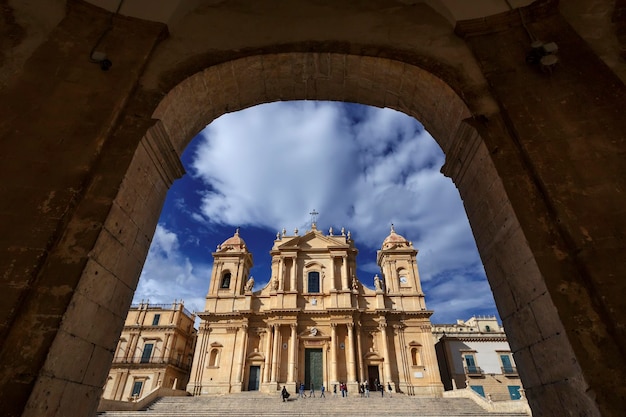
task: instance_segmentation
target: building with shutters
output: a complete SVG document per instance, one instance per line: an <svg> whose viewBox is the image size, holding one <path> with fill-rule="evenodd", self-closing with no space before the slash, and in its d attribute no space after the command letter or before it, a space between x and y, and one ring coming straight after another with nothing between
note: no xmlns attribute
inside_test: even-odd
<svg viewBox="0 0 626 417"><path fill-rule="evenodd" d="M433 324L433 333L437 341L435 346L443 384L446 391L464 388L470 388L480 395L492 401L517 400L523 397L523 388L514 359L503 328L498 322L496 316L475 316L465 321L459 320L454 324Z"/></svg>
<svg viewBox="0 0 626 417"><path fill-rule="evenodd" d="M254 278L250 276L253 258L239 232L222 243L213 254L214 262L204 312L197 313L201 320L190 379L187 390L195 395L252 391L274 392L286 384L290 392L302 381L308 390L312 383L317 391L323 383L330 392L335 384L346 383L349 391L356 393L358 384L366 382L373 388L376 382L392 385L395 390L409 395L441 396L443 389L438 370L430 319L433 312L426 308L416 261L417 249L392 228L377 254L380 271L374 278L374 290L364 286L355 274L357 249L348 231L322 233L313 222L310 230L301 235L295 230L293 235L288 235L285 230L277 235L272 250L271 280L261 289L253 292Z"/></svg>
<svg viewBox="0 0 626 417"><path fill-rule="evenodd" d="M178 389L184 389L188 381L197 333L194 327L195 316L185 308L183 302L175 302L171 304L151 304L147 302L132 306L128 312L122 333L117 346L110 371L104 387L102 398L110 400L130 401L142 398L155 389L162 387Z"/></svg>

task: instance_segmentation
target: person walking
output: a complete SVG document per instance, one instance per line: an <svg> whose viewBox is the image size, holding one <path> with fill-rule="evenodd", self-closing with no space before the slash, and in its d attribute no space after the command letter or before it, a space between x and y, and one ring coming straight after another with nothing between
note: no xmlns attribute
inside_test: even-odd
<svg viewBox="0 0 626 417"><path fill-rule="evenodd" d="M390 383L391 382L388 382L387 387L388 392L389 394L390 399L392 396L393 389Z"/></svg>
<svg viewBox="0 0 626 417"><path fill-rule="evenodd" d="M365 395L366 398L369 398L370 396L369 383L366 383L364 387Z"/></svg>
<svg viewBox="0 0 626 417"><path fill-rule="evenodd" d="M337 397L337 384L333 384L333 397Z"/></svg>
<svg viewBox="0 0 626 417"><path fill-rule="evenodd" d="M281 393L282 401L284 402L288 399L290 395L287 391L286 386L283 386Z"/></svg>
<svg viewBox="0 0 626 417"><path fill-rule="evenodd" d="M323 384L321 387L321 393L320 398L326 398L325 395L325 387Z"/></svg>
<svg viewBox="0 0 626 417"><path fill-rule="evenodd" d="M314 398L315 396L315 391L313 382L311 382L310 387L309 399L310 398Z"/></svg>
<svg viewBox="0 0 626 417"><path fill-rule="evenodd" d="M302 398L306 398L306 395L304 393L305 388L304 383L301 383L299 389L299 397Z"/></svg>

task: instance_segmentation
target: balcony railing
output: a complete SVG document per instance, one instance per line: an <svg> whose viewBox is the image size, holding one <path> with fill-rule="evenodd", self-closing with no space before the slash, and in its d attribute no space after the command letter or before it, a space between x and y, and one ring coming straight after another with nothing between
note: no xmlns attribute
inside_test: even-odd
<svg viewBox="0 0 626 417"><path fill-rule="evenodd" d="M502 373L502 374L510 376L518 376L518 372L516 367L501 367Z"/></svg>
<svg viewBox="0 0 626 417"><path fill-rule="evenodd" d="M173 358L165 357L154 357L146 358L141 356L129 358L117 357L113 359L113 364L120 364L129 365L142 366L146 367L150 365L171 365L179 368L185 370L189 370L191 366L181 360Z"/></svg>
<svg viewBox="0 0 626 417"><path fill-rule="evenodd" d="M484 372L480 367L474 366L468 366L464 368L465 370L465 374L469 376L482 376Z"/></svg>

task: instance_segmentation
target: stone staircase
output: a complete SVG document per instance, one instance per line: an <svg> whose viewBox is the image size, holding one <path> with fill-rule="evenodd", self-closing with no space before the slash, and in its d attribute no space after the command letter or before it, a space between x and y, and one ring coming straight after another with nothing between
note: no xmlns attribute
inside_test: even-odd
<svg viewBox="0 0 626 417"><path fill-rule="evenodd" d="M424 398L410 397L395 393L391 399L386 394L383 398L377 393L372 393L370 398L361 398L357 395L344 398L327 395L327 398L315 398L297 399L293 393L287 402L282 402L278 394L272 395L255 392L245 392L236 394L195 397L163 397L156 401L146 411L110 411L98 414L103 417L219 417L230 416L247 417L306 416L314 417L327 416L354 417L372 416L381 417L387 416L400 417L406 416L453 417L529 417L524 413L487 412L468 398Z"/></svg>

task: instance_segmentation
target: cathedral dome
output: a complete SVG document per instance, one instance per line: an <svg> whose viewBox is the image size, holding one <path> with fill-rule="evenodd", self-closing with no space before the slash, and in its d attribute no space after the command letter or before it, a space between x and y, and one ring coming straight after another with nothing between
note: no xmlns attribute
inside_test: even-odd
<svg viewBox="0 0 626 417"><path fill-rule="evenodd" d="M404 237L396 233L393 224L391 226L391 231L389 235L385 239L383 242L382 249L390 249L396 247L407 247L411 246L411 242L407 241Z"/></svg>
<svg viewBox="0 0 626 417"><path fill-rule="evenodd" d="M246 245L244 241L240 236L239 234L239 230L237 227L235 234L231 237L227 239L220 245L218 246L222 249L245 249Z"/></svg>

